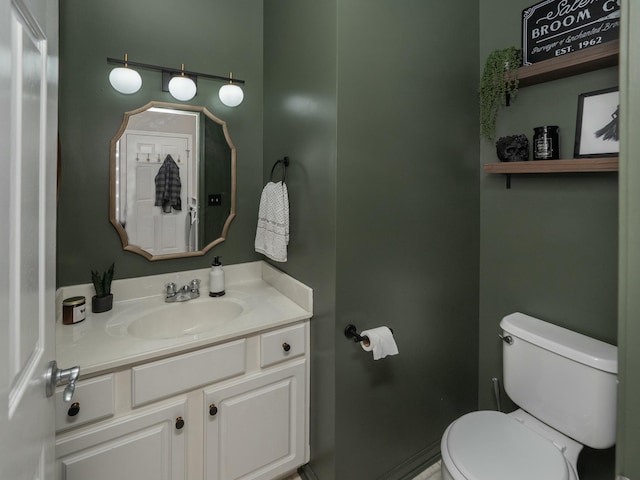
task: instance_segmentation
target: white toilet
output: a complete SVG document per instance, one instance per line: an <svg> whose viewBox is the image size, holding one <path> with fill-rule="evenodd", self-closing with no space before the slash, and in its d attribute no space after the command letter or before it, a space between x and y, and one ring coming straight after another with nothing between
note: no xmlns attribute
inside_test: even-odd
<svg viewBox="0 0 640 480"><path fill-rule="evenodd" d="M584 445L598 449L609 448L615 444L616 429L617 373L617 347L520 313L514 313L505 317L500 324L503 331L503 380L506 393L521 408L509 414L492 411L473 412L460 417L448 426L441 441L442 467L443 480L577 480L577 458Z"/></svg>

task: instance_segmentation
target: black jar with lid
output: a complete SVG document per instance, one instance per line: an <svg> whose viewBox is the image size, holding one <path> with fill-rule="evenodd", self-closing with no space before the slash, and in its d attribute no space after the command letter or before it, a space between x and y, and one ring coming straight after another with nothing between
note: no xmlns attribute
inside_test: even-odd
<svg viewBox="0 0 640 480"><path fill-rule="evenodd" d="M542 126L534 128L533 147L533 156L534 160L548 160L559 159L559 134L558 136L559 126Z"/></svg>

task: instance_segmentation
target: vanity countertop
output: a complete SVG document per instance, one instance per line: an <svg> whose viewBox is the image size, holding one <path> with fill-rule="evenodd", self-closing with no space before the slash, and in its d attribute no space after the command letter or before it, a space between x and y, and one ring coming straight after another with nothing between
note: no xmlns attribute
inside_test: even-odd
<svg viewBox="0 0 640 480"><path fill-rule="evenodd" d="M91 313L91 297L93 293L90 285L82 285L60 288L57 295L58 311L56 329L56 360L63 369L75 365L81 366L81 376L86 377L226 341L311 318L313 309L311 289L265 262L253 262L224 267L226 276L226 295L214 298L208 296L208 269L113 281L112 291L116 300L111 311L98 314ZM181 307L196 301L215 312L217 302L233 302L242 306L242 314L235 319L223 322L214 329L195 334L185 335L175 338L140 338L126 333L126 327L119 328L129 316L160 308L166 305L162 291L165 284L172 281L178 284L186 283L193 278L201 278L201 297L190 301L170 305L178 322ZM87 314L85 320L74 325L63 325L61 321L61 299L84 294L87 299Z"/></svg>

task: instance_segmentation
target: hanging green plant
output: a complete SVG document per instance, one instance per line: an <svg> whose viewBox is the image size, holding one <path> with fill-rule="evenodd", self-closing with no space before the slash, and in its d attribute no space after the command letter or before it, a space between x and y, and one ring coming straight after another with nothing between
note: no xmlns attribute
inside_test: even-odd
<svg viewBox="0 0 640 480"><path fill-rule="evenodd" d="M517 74L522 62L522 51L514 46L503 49L495 50L487 58L480 82L479 92L480 102L480 133L482 137L490 141L494 141L496 122L499 109L506 105L508 100L512 101L516 98L518 87L518 81Z"/></svg>

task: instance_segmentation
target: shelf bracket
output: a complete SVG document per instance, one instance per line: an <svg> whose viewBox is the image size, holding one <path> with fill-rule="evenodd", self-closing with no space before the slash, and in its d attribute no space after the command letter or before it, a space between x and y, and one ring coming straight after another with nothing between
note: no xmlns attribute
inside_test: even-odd
<svg viewBox="0 0 640 480"><path fill-rule="evenodd" d="M506 174L506 189L510 189L511 187L511 174Z"/></svg>

